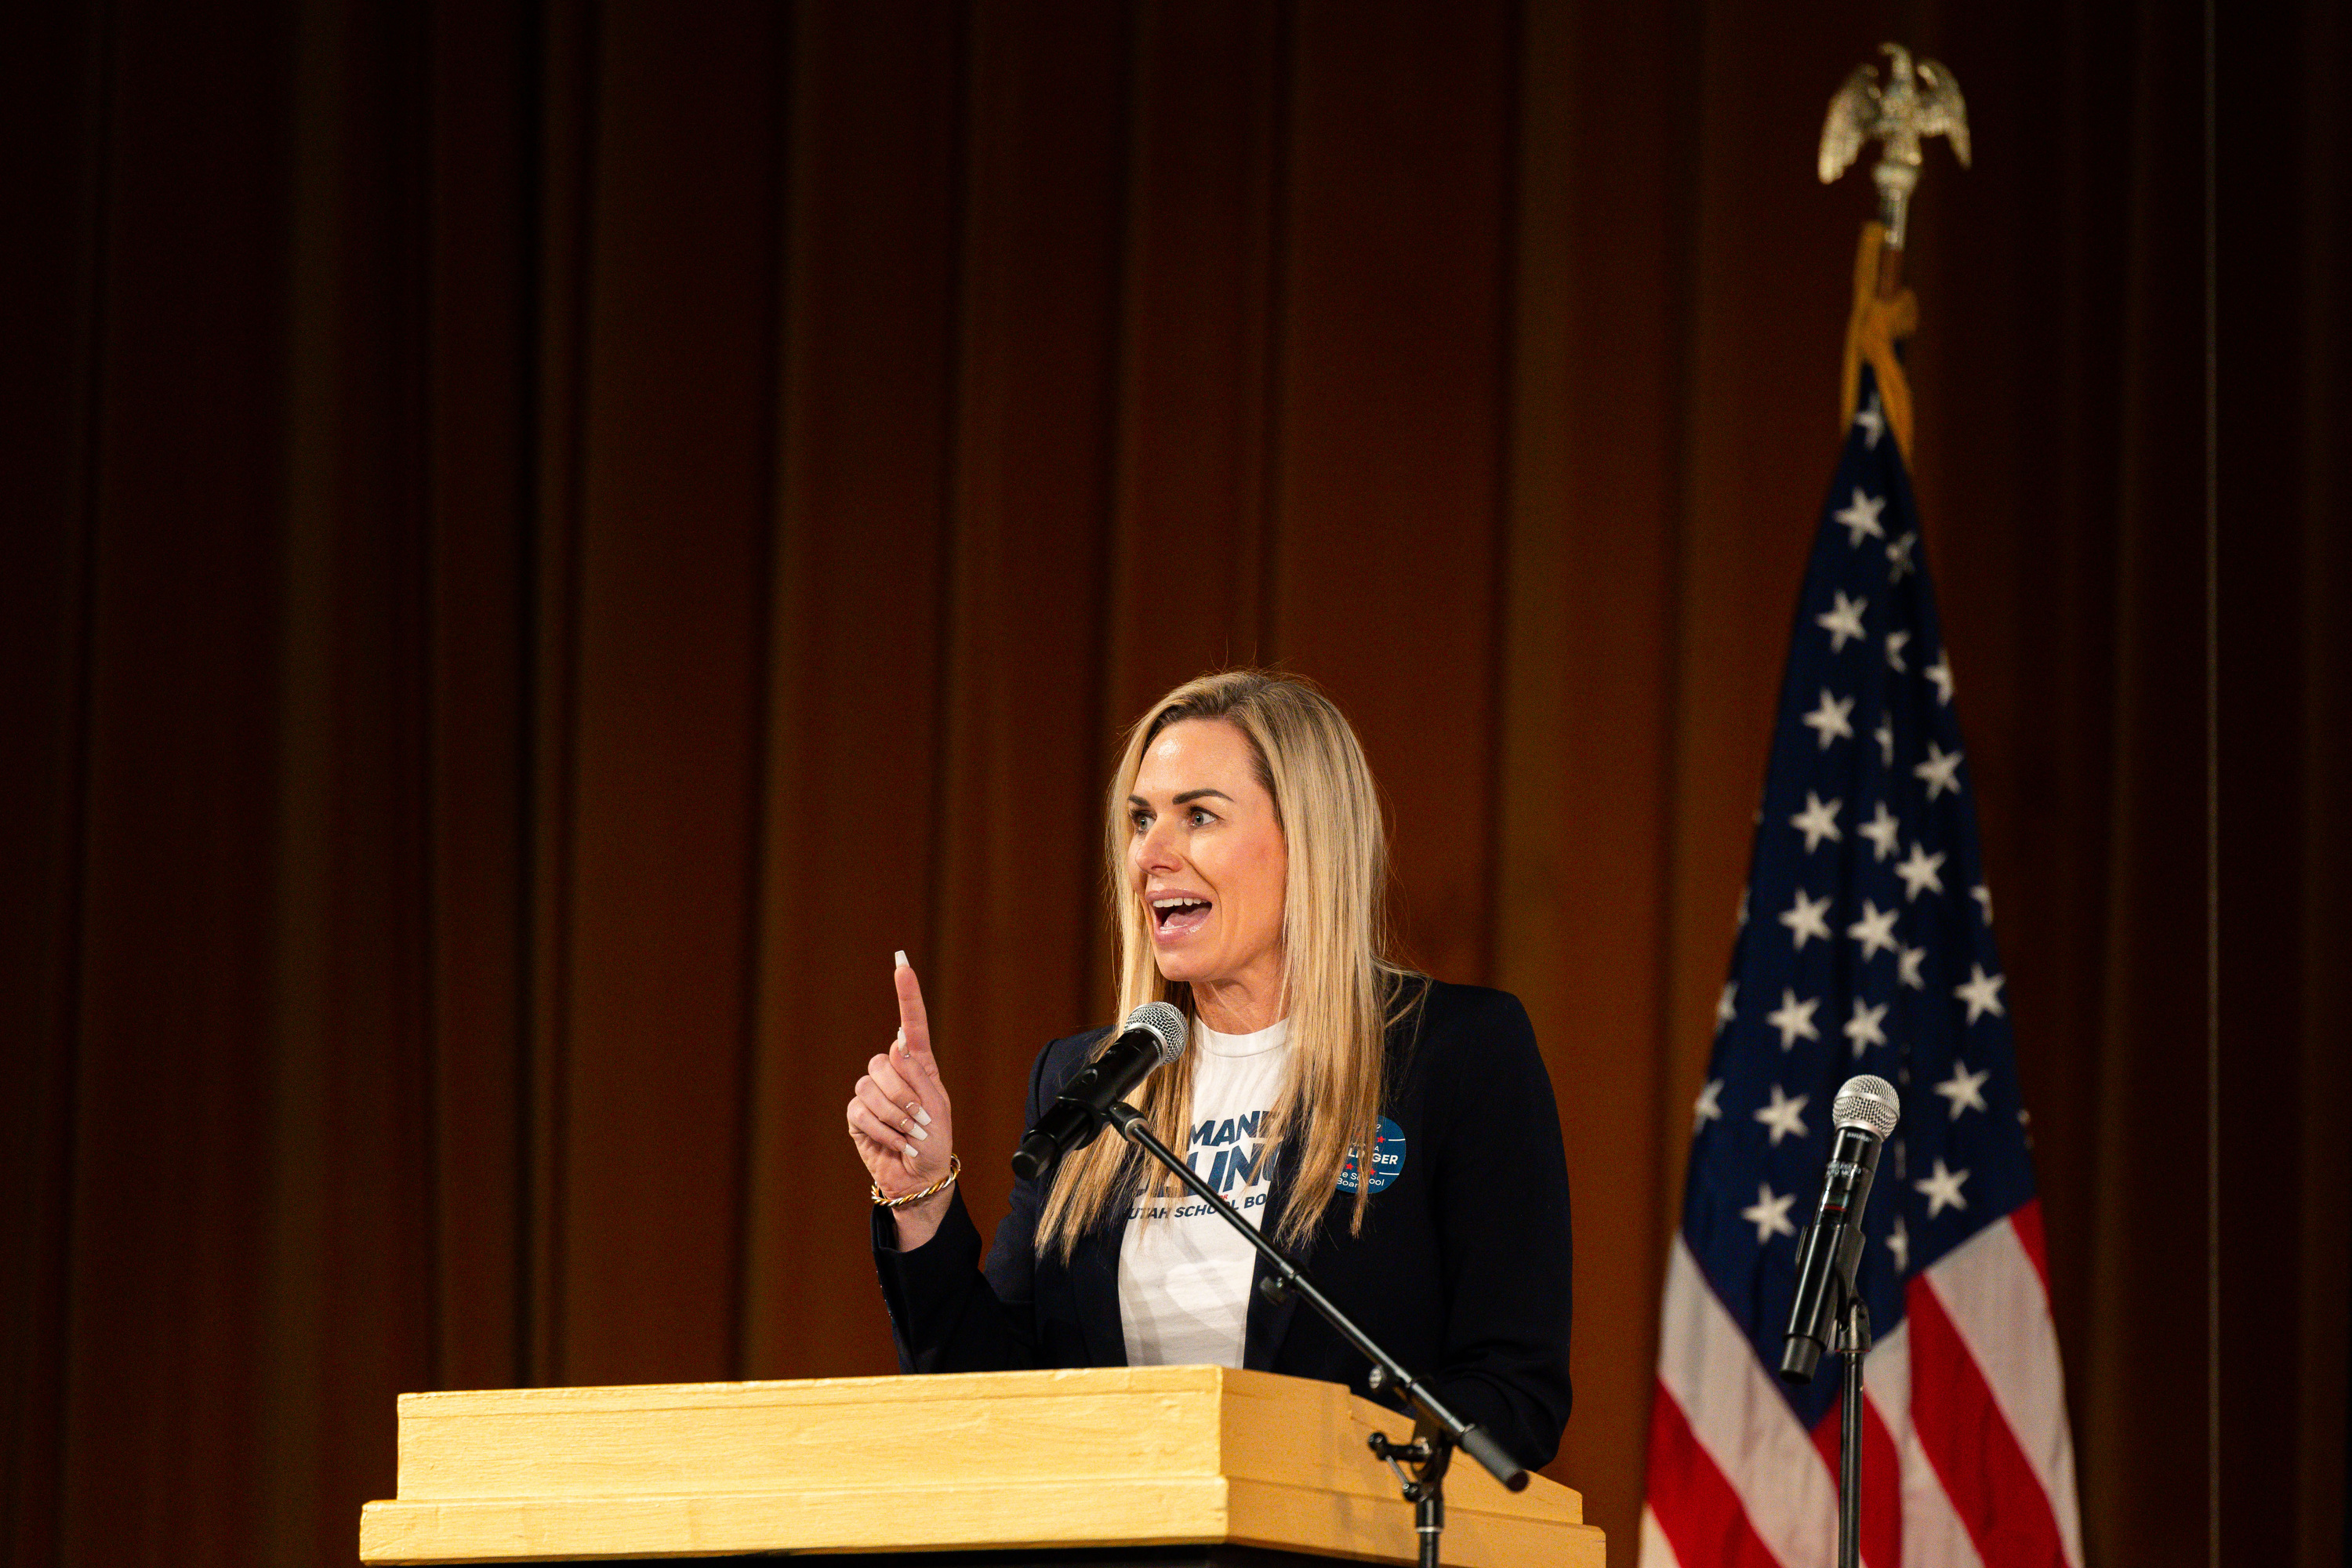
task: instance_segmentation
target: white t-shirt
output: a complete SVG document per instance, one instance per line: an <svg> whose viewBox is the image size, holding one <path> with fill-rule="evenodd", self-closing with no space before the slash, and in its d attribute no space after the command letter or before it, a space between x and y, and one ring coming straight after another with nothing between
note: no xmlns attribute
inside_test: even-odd
<svg viewBox="0 0 2352 1568"><path fill-rule="evenodd" d="M1242 1364L1255 1254L1249 1243L1204 1204L1181 1192L1153 1199L1149 1224L1142 1201L1131 1205L1118 1259L1118 1297L1129 1364ZM1250 1035L1219 1035L1195 1019L1192 1034L1197 1057L1185 1159L1254 1226L1260 1225L1270 1189L1273 1150L1263 1125L1282 1088L1289 1054L1287 1020Z"/></svg>

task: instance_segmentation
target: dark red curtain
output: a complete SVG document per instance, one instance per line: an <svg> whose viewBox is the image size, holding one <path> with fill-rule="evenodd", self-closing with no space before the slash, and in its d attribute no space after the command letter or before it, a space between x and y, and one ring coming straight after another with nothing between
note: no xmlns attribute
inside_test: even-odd
<svg viewBox="0 0 2352 1568"><path fill-rule="evenodd" d="M546 4L119 3L28 8L0 66L9 240L0 250L0 1540L26 1565L346 1563L361 1501L392 1492L393 1396L403 1389L873 1373L891 1365L840 1107L891 1018L887 959L903 946L927 976L982 1216L1002 1205L1024 1074L1036 1046L1108 1009L1097 803L1118 728L1160 689L1211 666L1276 660L1320 679L1358 720L1393 808L1405 933L1418 963L1527 999L1559 1086L1579 1207L1578 1412L1558 1466L1631 1562L1661 1279L1802 555L1834 452L1836 368L1863 181L1822 189L1811 163L1828 92L1885 37L1949 62L1970 98L1975 168L1931 148L1913 237L1919 489L1958 679L2038 1153L2092 1561L2335 1563L2343 1551L2352 1055L2343 1049L2348 769L2346 23L2317 1L2204 12L2177 4Z"/></svg>

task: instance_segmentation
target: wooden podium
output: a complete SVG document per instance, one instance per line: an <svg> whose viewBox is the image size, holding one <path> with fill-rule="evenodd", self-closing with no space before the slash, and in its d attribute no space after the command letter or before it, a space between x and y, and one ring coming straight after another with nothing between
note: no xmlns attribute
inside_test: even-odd
<svg viewBox="0 0 2352 1568"><path fill-rule="evenodd" d="M1375 1426L1402 1438L1410 1420L1328 1384L1209 1366L422 1394L399 1399L397 1498L363 1506L360 1558L369 1563L577 1562L762 1554L919 1554L941 1568L968 1553L987 1563L1278 1563L1311 1556L1412 1563L1412 1510L1364 1440ZM1465 1458L1449 1472L1444 1562L1469 1568L1603 1568L1602 1532L1582 1523L1580 1494L1540 1477L1512 1495Z"/></svg>

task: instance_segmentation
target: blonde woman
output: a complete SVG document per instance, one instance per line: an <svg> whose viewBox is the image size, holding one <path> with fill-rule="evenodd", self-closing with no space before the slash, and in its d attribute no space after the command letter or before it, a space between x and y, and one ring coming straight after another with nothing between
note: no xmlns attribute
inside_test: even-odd
<svg viewBox="0 0 2352 1568"><path fill-rule="evenodd" d="M1568 1185L1553 1094L1523 1008L1507 994L1433 982L1388 960L1382 915L1387 852L1376 791L1355 735L1337 709L1310 684L1241 670L1199 678L1155 702L1131 731L1108 801L1108 864L1118 929L1121 1016L1146 1001L1169 1000L1191 1019L1190 1048L1147 1081L1137 1100L1156 1131L1464 1419L1484 1426L1531 1468L1553 1457L1570 1409L1570 1237ZM900 1037L872 1060L847 1109L848 1131L873 1177L876 1261L907 1371L1213 1363L1340 1382L1363 1392L1369 1364L1316 1315L1262 1297L1249 1246L1113 1131L1074 1152L1042 1184L1020 1181L988 1254L955 1189L953 1121L915 974L899 955ZM1026 1114L1033 1123L1111 1034L1099 1028L1046 1045L1032 1071Z"/></svg>

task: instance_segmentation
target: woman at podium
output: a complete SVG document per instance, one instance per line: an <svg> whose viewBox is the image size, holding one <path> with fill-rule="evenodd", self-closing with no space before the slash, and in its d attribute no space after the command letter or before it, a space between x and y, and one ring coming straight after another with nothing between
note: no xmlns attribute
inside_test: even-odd
<svg viewBox="0 0 2352 1568"><path fill-rule="evenodd" d="M1239 670L1193 679L1156 702L1131 730L1109 796L1108 848L1118 931L1120 1014L1164 999L1190 1020L1190 1045L1133 1097L1157 1133L1464 1419L1486 1427L1530 1468L1552 1458L1570 1411L1570 1243L1569 1190L1554 1098L1524 1009L1507 993L1437 982L1391 961L1383 915L1387 846L1375 787L1353 730L1319 690L1288 677ZM1044 1182L1018 1181L987 1252L956 1190L952 1107L934 1056L919 983L901 954L894 973L902 1027L856 1086L847 1129L873 1179L876 1261L904 1369L915 1373L1096 1365L1218 1363L1339 1382L1364 1393L1370 1364L1316 1314L1262 1296L1249 1243L1116 1133L1071 1152ZM1112 1033L1100 1029L1048 1043L1031 1072L1026 1119L1033 1124Z"/></svg>

